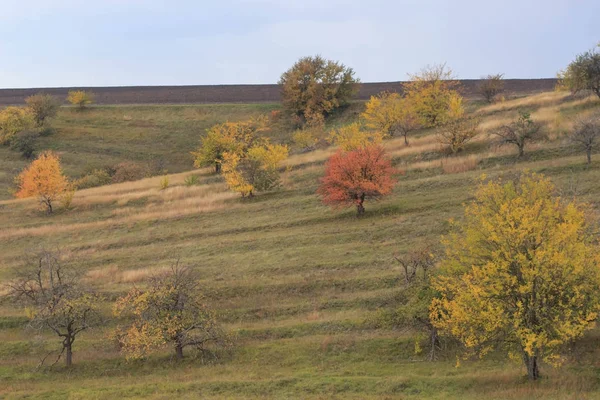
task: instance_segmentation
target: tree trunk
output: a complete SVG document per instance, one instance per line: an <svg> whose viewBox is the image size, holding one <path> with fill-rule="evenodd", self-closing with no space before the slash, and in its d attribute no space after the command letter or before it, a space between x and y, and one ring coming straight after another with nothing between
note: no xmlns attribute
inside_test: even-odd
<svg viewBox="0 0 600 400"><path fill-rule="evenodd" d="M47 212L48 214L52 214L53 212L52 202L49 200L46 201L47 208Z"/></svg>
<svg viewBox="0 0 600 400"><path fill-rule="evenodd" d="M364 205L363 205L365 197L364 193L363 193L358 200L357 205L357 216L360 216L364 214L365 210Z"/></svg>
<svg viewBox="0 0 600 400"><path fill-rule="evenodd" d="M524 146L520 145L517 147L519 148L519 152L518 157L521 158L524 154Z"/></svg>
<svg viewBox="0 0 600 400"><path fill-rule="evenodd" d="M590 164L591 164L591 153L592 149L591 148L587 148L586 151L587 159L587 163Z"/></svg>
<svg viewBox="0 0 600 400"><path fill-rule="evenodd" d="M404 133L404 137L405 145L408 146L409 144L407 137L407 133Z"/></svg>
<svg viewBox="0 0 600 400"><path fill-rule="evenodd" d="M429 361L434 361L436 356L435 354L436 346L438 342L438 338L437 329L435 328L431 328L430 335L430 342L431 347L429 357Z"/></svg>
<svg viewBox="0 0 600 400"><path fill-rule="evenodd" d="M217 161L216 163L215 161L215 173L219 174L221 171L221 163Z"/></svg>
<svg viewBox="0 0 600 400"><path fill-rule="evenodd" d="M539 367L538 363L537 356L533 355L532 357L526 354L524 356L524 362L526 366L529 380L537 380L539 377Z"/></svg>
<svg viewBox="0 0 600 400"><path fill-rule="evenodd" d="M72 341L68 338L66 339L65 340L65 345L66 353L65 364L68 369L72 366Z"/></svg>
<svg viewBox="0 0 600 400"><path fill-rule="evenodd" d="M175 348L176 352L176 356L177 360L181 360L184 358L183 351L183 347L181 343L177 343Z"/></svg>

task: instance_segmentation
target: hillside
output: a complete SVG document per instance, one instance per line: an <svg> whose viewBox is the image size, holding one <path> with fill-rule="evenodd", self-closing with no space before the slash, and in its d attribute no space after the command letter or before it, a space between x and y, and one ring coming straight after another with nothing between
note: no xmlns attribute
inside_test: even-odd
<svg viewBox="0 0 600 400"><path fill-rule="evenodd" d="M52 88L8 89L0 89L0 106L18 104L24 104L25 98L39 92L44 92L65 99L69 90L90 90L96 94L96 103L101 104L179 104L280 102L280 87L275 84L263 84L261 85L216 85L114 87ZM553 78L548 79L505 79L505 87L507 94L512 95L553 90L557 80ZM361 100L367 100L372 96L384 91L398 92L402 90L402 82L375 82L361 84L356 99ZM477 90L480 81L476 79L460 80L466 97L473 98L479 97Z"/></svg>
<svg viewBox="0 0 600 400"><path fill-rule="evenodd" d="M600 204L600 155L588 167L583 153L564 138L575 117L600 109L598 98L574 98L562 93L543 93L491 105L471 104L471 110L481 116L485 131L515 118L517 109L526 108L543 127L547 139L527 147L525 159L516 161L516 148L495 146L487 133L480 136L457 157L446 159L430 130L417 133L407 148L399 138L384 143L402 173L393 195L380 202L366 203L366 216L356 219L354 209L333 211L322 205L315 193L325 160L336 150L328 148L289 157L282 189L245 200L227 191L225 185L208 170L190 171L189 151L194 148L203 129L222 119L242 119L278 108L277 104L245 105L138 106L98 107L81 114L64 107L54 124L59 131L42 142L61 154L69 174L75 177L90 166L129 160L147 161L163 157L170 174L170 187L160 191L160 177L78 191L73 202L74 209L48 216L37 211L34 200L0 199L0 280L5 281L16 276L26 251L41 246L59 246L77 257L88 282L95 285L111 300L178 258L198 271L208 299L226 328L237 335L236 347L218 362L189 359L179 366L165 352L142 362L125 362L107 335L113 325L89 332L75 343L75 368L67 374L60 366L50 371L34 369L40 354L58 342L50 335L38 337L23 333L24 311L0 302L0 397L5 398L258 398L294 398L337 399L393 398L528 399L599 398L600 329L588 333L561 370L543 366L546 378L534 384L522 381L523 366L498 354L456 365L457 347L449 340L438 361L428 362L424 354L415 354L415 341L426 342L410 330L383 328L377 324L378 312L394 307L402 299L402 271L392 257L427 241L437 241L448 229L448 219L461 217L463 203L468 201L482 172L491 177L527 169L549 175L566 197L576 194L597 208ZM3 192L24 162L0 147L0 184ZM351 119L362 105L358 103L337 117L337 121ZM186 175L198 175L199 183L191 188L183 184ZM277 128L268 134L286 141Z"/></svg>

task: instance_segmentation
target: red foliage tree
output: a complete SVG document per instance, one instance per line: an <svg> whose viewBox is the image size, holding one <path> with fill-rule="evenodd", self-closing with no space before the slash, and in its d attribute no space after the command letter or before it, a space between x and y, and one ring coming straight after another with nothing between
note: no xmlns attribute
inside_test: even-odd
<svg viewBox="0 0 600 400"><path fill-rule="evenodd" d="M364 202L366 198L376 199L391 193L395 183L393 176L395 169L391 166L391 161L386 155L384 149L380 146L374 145L349 152L339 152L333 155L327 162L325 175L322 179L318 192L322 197L324 203L337 207L356 205L358 216L364 213Z"/></svg>

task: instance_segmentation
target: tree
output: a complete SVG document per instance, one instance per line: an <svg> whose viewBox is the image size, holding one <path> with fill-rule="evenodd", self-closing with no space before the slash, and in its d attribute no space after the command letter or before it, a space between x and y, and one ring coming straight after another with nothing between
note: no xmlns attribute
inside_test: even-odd
<svg viewBox="0 0 600 400"><path fill-rule="evenodd" d="M95 95L89 91L78 90L76 91L69 91L68 93L67 100L73 105L78 106L78 110L84 110L88 105L93 103Z"/></svg>
<svg viewBox="0 0 600 400"><path fill-rule="evenodd" d="M479 84L478 89L480 93L488 103L492 103L498 94L502 93L504 89L504 79L503 81L504 74L498 73L500 74L491 74L486 76L482 78Z"/></svg>
<svg viewBox="0 0 600 400"><path fill-rule="evenodd" d="M373 145L348 152L339 151L326 162L325 175L321 180L321 184L318 190L325 204L341 207L356 205L358 217L364 213L364 200L369 199L378 199L391 193L395 183L393 176L395 171L382 146Z"/></svg>
<svg viewBox="0 0 600 400"><path fill-rule="evenodd" d="M437 139L439 143L446 147L454 154L464 149L467 143L476 137L479 133L478 127L479 123L479 120L475 118L460 118L451 121L439 128Z"/></svg>
<svg viewBox="0 0 600 400"><path fill-rule="evenodd" d="M329 141L338 146L345 151L350 151L376 144L377 145L381 143L383 139L382 134L378 131L362 131L360 123L357 122L332 130L329 135Z"/></svg>
<svg viewBox="0 0 600 400"><path fill-rule="evenodd" d="M524 173L518 180L481 183L475 194L475 200L466 207L464 222L453 225L453 230L445 242L447 258L440 265L441 273L434 280L433 285L440 295L431 303L430 316L434 326L444 333L454 336L462 342L470 352L483 356L494 349L508 350L509 355L522 359L532 380L539 378L539 364L541 360L559 365L562 346L580 337L597 319L600 306L598 287L600 280L598 249L589 227L585 206L574 201L566 201L556 196L553 184L544 176Z"/></svg>
<svg viewBox="0 0 600 400"><path fill-rule="evenodd" d="M519 158L523 156L526 143L536 138L540 130L540 125L534 122L531 118L529 112L520 111L517 120L507 125L502 126L492 133L499 137L501 144L512 144L517 146L519 152L518 155Z"/></svg>
<svg viewBox="0 0 600 400"><path fill-rule="evenodd" d="M422 125L426 127L431 127L443 125L449 121L462 117L464 110L462 104L462 98L457 89L459 88L459 82L455 80L454 75L451 69L447 68L445 64L424 67L420 72L410 76L411 81L404 84L405 97L414 107L415 111L419 117Z"/></svg>
<svg viewBox="0 0 600 400"><path fill-rule="evenodd" d="M600 136L600 115L596 115L591 117L578 120L572 133L570 138L572 142L582 147L586 151L587 163L590 164L591 160L592 152L597 140Z"/></svg>
<svg viewBox="0 0 600 400"><path fill-rule="evenodd" d="M113 308L114 316L128 316L134 319L130 326L117 328L116 335L128 359L142 358L152 351L167 346L172 346L178 360L183 359L185 347L195 347L200 350L206 350L205 346L211 343L222 345L227 344L227 336L219 326L215 314L206 304L196 276L191 268L182 266L177 261L169 271L154 275L149 280L147 289L132 288L125 296L118 299Z"/></svg>
<svg viewBox="0 0 600 400"><path fill-rule="evenodd" d="M263 116L259 118L241 122L227 122L215 125L208 129L206 135L201 140L201 145L197 151L191 153L194 157L194 166L197 168L214 165L216 173L220 173L223 160L224 153L245 153L256 140L256 133L265 129L266 120Z"/></svg>
<svg viewBox="0 0 600 400"><path fill-rule="evenodd" d="M59 100L53 96L46 94L39 93L28 97L25 100L37 126L39 127L44 125L45 121L49 118L53 118L57 113L60 106Z"/></svg>
<svg viewBox="0 0 600 400"><path fill-rule="evenodd" d="M53 153L49 152L44 152L25 169L21 173L16 179L19 188L16 194L16 198L38 197L49 213L53 213L53 204L67 194L71 190L71 186L67 178L63 175L58 156Z"/></svg>
<svg viewBox="0 0 600 400"><path fill-rule="evenodd" d="M412 131L420 127L420 120L413 103L408 98L403 98L397 93L382 92L377 96L372 96L366 104L365 110L360 116L365 122L366 128L379 132L383 135L388 136L393 136L398 133L402 134L405 140L405 144L408 145L408 134Z"/></svg>
<svg viewBox="0 0 600 400"><path fill-rule="evenodd" d="M32 131L21 131L12 137L10 143L10 149L19 152L23 155L22 156L28 159L32 157L36 149L39 136L38 132Z"/></svg>
<svg viewBox="0 0 600 400"><path fill-rule="evenodd" d="M357 91L359 81L354 77L355 73L352 69L334 61L326 60L320 56L300 58L290 69L283 73L279 81L281 87L283 104L286 110L296 117L303 124L307 123L311 125L322 123L324 119L336 109L347 104Z"/></svg>
<svg viewBox="0 0 600 400"><path fill-rule="evenodd" d="M240 154L235 152L224 154L223 169L223 175L227 184L231 190L239 193L244 197L252 197L255 192L260 192L269 190L275 187L279 184L279 167L282 161L286 159L288 154L288 148L284 145L275 145L268 143L251 147L247 152L243 158Z"/></svg>
<svg viewBox="0 0 600 400"><path fill-rule="evenodd" d="M600 54L596 49L592 49L581 54L577 55L576 59L569 64L567 68L559 73L559 77L561 85L569 89L574 93L585 90L593 91L600 98Z"/></svg>
<svg viewBox="0 0 600 400"><path fill-rule="evenodd" d="M32 116L27 109L20 107L14 107L7 107L0 111L0 144L4 145L9 144L14 135L22 131L33 127L33 120Z"/></svg>
<svg viewBox="0 0 600 400"><path fill-rule="evenodd" d="M98 309L99 297L88 288L84 287L71 260L59 251L50 251L45 249L33 254L27 261L27 265L22 271L19 277L9 284L10 293L14 299L28 307L29 327L38 330L48 330L62 338L62 346L56 363L66 351L65 363L67 367L71 367L73 358L73 344L82 332L100 324L101 316ZM49 353L41 362L42 365L45 359L53 353Z"/></svg>

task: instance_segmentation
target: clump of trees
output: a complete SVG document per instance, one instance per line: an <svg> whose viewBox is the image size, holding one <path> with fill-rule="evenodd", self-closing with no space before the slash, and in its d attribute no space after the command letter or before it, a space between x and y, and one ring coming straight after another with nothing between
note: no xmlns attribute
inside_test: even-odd
<svg viewBox="0 0 600 400"><path fill-rule="evenodd" d="M347 152L339 151L326 162L325 175L321 180L321 184L318 190L324 203L336 207L356 206L358 216L365 213L364 202L368 199L378 199L391 193L395 183L394 176L395 171L382 146L372 145Z"/></svg>
<svg viewBox="0 0 600 400"><path fill-rule="evenodd" d="M598 290L600 279L598 248L591 232L584 206L574 201L567 201L555 195L555 188L547 178L534 174L523 174L517 180L482 183L475 194L475 201L466 207L464 220L453 229L446 241L446 258L440 265L441 273L433 279L433 287L439 294L431 303L430 316L433 326L443 333L457 338L472 353L482 356L496 349L503 349L523 362L532 381L540 376L539 367L542 360L557 366L562 361L561 352L564 345L579 337L595 323L600 309L600 298Z"/></svg>
<svg viewBox="0 0 600 400"><path fill-rule="evenodd" d="M560 86L569 90L573 93L577 93L581 91L591 91L600 97L600 54L596 48L577 55L575 60L570 63L564 71L559 72L558 77L560 82Z"/></svg>
<svg viewBox="0 0 600 400"><path fill-rule="evenodd" d="M199 285L197 276L192 269L175 263L169 271L151 277L146 289L133 288L124 296L118 299L113 309L115 317L129 316L132 320L131 324L117 329L116 335L123 351L128 359L143 358L153 351L168 346L172 347L178 360L184 359L184 348L193 347L201 351L206 351L209 345L225 346L229 345L229 338L218 323L215 314L206 303Z"/></svg>
<svg viewBox="0 0 600 400"><path fill-rule="evenodd" d="M94 102L95 94L90 91L77 90L68 92L67 101L78 108L79 111L85 110L88 106Z"/></svg>
<svg viewBox="0 0 600 400"><path fill-rule="evenodd" d="M523 156L525 147L528 142L537 138L540 131L541 126L533 121L529 112L520 110L517 119L511 123L500 127L494 131L492 133L498 137L501 144L512 144L518 148L518 156L519 158Z"/></svg>
<svg viewBox="0 0 600 400"><path fill-rule="evenodd" d="M478 87L479 92L484 98L488 103L493 103L497 96L504 91L504 74L499 73L497 74L491 74L484 77L481 80Z"/></svg>
<svg viewBox="0 0 600 400"><path fill-rule="evenodd" d="M61 349L54 364L65 354L65 363L67 367L71 367L73 360L73 344L82 332L100 325L102 319L98 309L99 297L89 288L85 287L72 261L62 252L43 249L30 254L24 267L20 272L18 278L8 284L10 293L14 300L26 307L30 321L28 325L32 329L50 332L61 338ZM42 359L41 366L54 351L49 353Z"/></svg>
<svg viewBox="0 0 600 400"><path fill-rule="evenodd" d="M600 137L600 115L594 115L587 118L583 118L576 121L574 129L570 137L570 140L585 150L588 164L590 164L592 160L592 152L597 143L597 142Z"/></svg>
<svg viewBox="0 0 600 400"><path fill-rule="evenodd" d="M363 119L367 128L387 137L392 137L400 133L404 138L405 144L409 145L408 138L409 133L421 127L421 122L415 106L410 99L403 97L397 93L383 92L376 96L372 96L365 106L365 110L361 115L361 119Z"/></svg>
<svg viewBox="0 0 600 400"><path fill-rule="evenodd" d="M298 125L322 125L327 117L335 110L347 104L357 91L359 82L353 70L336 61L327 60L320 56L301 58L288 70L282 74L279 83L281 87L283 106L293 116Z"/></svg>
<svg viewBox="0 0 600 400"><path fill-rule="evenodd" d="M74 189L65 175L63 174L59 158L55 153L48 151L41 154L24 170L17 176L16 181L18 186L18 190L15 195L19 198L38 197L39 201L46 209L49 214L53 212L55 202L68 199L69 203L72 198L71 193Z"/></svg>
<svg viewBox="0 0 600 400"><path fill-rule="evenodd" d="M39 127L43 126L48 119L55 117L60 107L60 101L55 97L48 94L39 93L26 98L27 106L32 115L36 125Z"/></svg>

